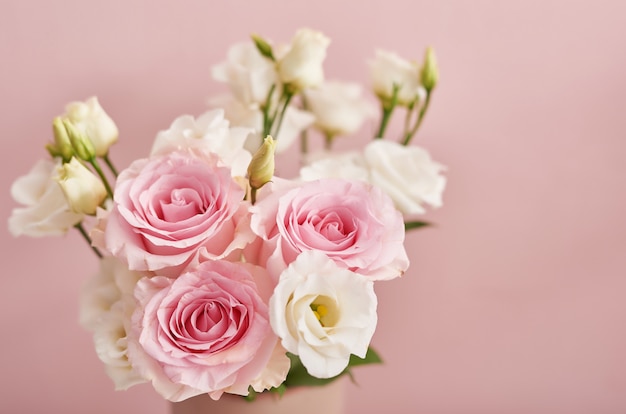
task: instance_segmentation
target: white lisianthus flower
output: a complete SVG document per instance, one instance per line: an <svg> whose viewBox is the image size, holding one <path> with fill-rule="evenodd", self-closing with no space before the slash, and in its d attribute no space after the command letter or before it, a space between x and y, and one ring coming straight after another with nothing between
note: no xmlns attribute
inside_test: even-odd
<svg viewBox="0 0 626 414"><path fill-rule="evenodd" d="M391 52L377 50L375 59L370 62L370 70L373 89L376 94L383 100L391 100L393 93L393 88L394 84L399 86L398 97L398 105L407 106L417 98L420 99L425 95L425 91L420 84L420 69L416 63L410 62Z"/></svg>
<svg viewBox="0 0 626 414"><path fill-rule="evenodd" d="M151 155L164 154L174 151L189 148L196 148L208 153L217 154L225 165L231 167L233 176L244 176L252 156L250 152L244 149L244 145L249 134L253 132L251 128L247 128L245 124L238 127L230 127L229 121L224 119L224 109L213 109L195 118L190 115L184 115L175 119L168 130L160 131L157 135L151 151Z"/></svg>
<svg viewBox="0 0 626 414"><path fill-rule="evenodd" d="M367 101L362 98L362 89L359 84L353 83L334 81L330 81L320 85L318 88L306 90L305 94L308 108L316 117L315 125L325 133L330 136L343 135L348 135L356 132L361 126L366 118L374 116L376 112L375 108Z"/></svg>
<svg viewBox="0 0 626 414"><path fill-rule="evenodd" d="M260 147L263 142L264 137L259 134L263 127L263 112L256 106L251 106L245 105L238 101L227 95L223 95L212 98L209 102L210 106L223 108L226 117L233 125L250 128L254 129L258 133L249 135L244 146L250 153L254 153ZM311 113L292 106L288 106L278 135L273 137L276 141L275 153L280 153L288 149L294 142L301 132L311 126L315 120L315 116Z"/></svg>
<svg viewBox="0 0 626 414"><path fill-rule="evenodd" d="M84 285L80 297L80 321L82 326L93 333L94 342L97 355L104 364L107 375L112 379L117 390L123 390L137 384L147 381L134 371L127 355L128 338L126 333L130 331L130 320L135 307L133 295L134 288L137 282L144 274L130 270L120 261L112 257L105 257L100 262L100 271Z"/></svg>
<svg viewBox="0 0 626 414"><path fill-rule="evenodd" d="M282 344L287 351L299 356L302 363L311 375L318 378L331 378L341 373L349 363L350 353L364 358L377 324L377 298L374 292L372 281L363 276L342 268L319 251L311 250L300 254L281 275L270 301L270 320L273 330L282 339Z"/></svg>
<svg viewBox="0 0 626 414"><path fill-rule="evenodd" d="M233 45L229 50L226 61L212 67L212 75L215 80L226 83L229 85L231 91L237 100L246 105L255 104L262 104L266 101L270 88L277 83L277 75L274 62L262 56L254 44L247 42Z"/></svg>
<svg viewBox="0 0 626 414"><path fill-rule="evenodd" d="M298 90L317 86L324 81L323 62L326 56L326 50L331 40L320 32L307 29L300 29L295 35L287 52L278 60L277 64L278 74L281 81L285 84L291 85Z"/></svg>
<svg viewBox="0 0 626 414"><path fill-rule="evenodd" d="M56 178L72 211L79 214L94 215L97 209L107 197L107 191L102 181L75 157L71 158L70 162L60 165L57 170L59 175Z"/></svg>
<svg viewBox="0 0 626 414"><path fill-rule="evenodd" d="M405 146L395 142L378 139L369 143L364 150L364 156L369 168L371 183L379 187L389 195L399 210L406 215L426 213L423 204L428 204L432 207L440 207L442 203L442 194L447 180L441 173L445 170L444 166L432 160L428 152L421 148L414 146Z"/></svg>
<svg viewBox="0 0 626 414"><path fill-rule="evenodd" d="M356 151L340 152L323 151L319 153L313 154L307 157L308 164L300 169L300 179L304 181L313 181L326 178L337 178L351 180L357 180L365 182L369 182L369 172L364 158L361 153Z"/></svg>
<svg viewBox="0 0 626 414"><path fill-rule="evenodd" d="M103 156L107 154L111 145L117 141L119 135L117 126L114 122L99 104L97 97L92 97L83 102L72 102L67 105L64 117L68 118L75 127L89 138L94 146L96 156Z"/></svg>
<svg viewBox="0 0 626 414"><path fill-rule="evenodd" d="M39 160L29 173L15 180L11 188L11 192L13 199L25 207L14 208L9 219L9 229L13 236L25 235L32 237L59 236L64 234L72 227L83 219L83 215L71 211L67 201L59 184L55 179L57 172L57 168L61 165L61 161Z"/></svg>

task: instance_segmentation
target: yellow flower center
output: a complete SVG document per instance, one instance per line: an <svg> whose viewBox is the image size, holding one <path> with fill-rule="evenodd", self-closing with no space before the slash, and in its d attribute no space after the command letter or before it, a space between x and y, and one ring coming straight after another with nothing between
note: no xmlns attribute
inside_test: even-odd
<svg viewBox="0 0 626 414"><path fill-rule="evenodd" d="M338 319L338 310L335 303L330 298L323 296L318 296L310 305L310 307L317 320L319 321L322 327L329 327L334 326Z"/></svg>

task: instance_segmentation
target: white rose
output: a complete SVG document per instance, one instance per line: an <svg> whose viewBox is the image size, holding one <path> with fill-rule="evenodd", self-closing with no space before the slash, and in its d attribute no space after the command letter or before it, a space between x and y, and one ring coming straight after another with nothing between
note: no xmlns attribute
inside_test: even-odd
<svg viewBox="0 0 626 414"><path fill-rule="evenodd" d="M264 138L260 134L263 128L263 116L262 112L258 107L245 105L229 96L223 95L212 98L209 102L210 106L223 108L225 112L225 116L233 125L251 128L258 132L249 135L244 146L249 152L254 153L261 145ZM311 126L315 119L314 115L307 111L301 110L292 106L288 106L278 135L273 137L276 141L275 153L280 153L288 149L294 142L301 132Z"/></svg>
<svg viewBox="0 0 626 414"><path fill-rule="evenodd" d="M104 364L106 373L113 381L117 390L124 390L133 385L147 381L134 371L127 355L127 349L128 339L126 333L130 331L130 319L135 307L135 303L133 295L134 287L143 274L139 272L130 271L123 263L112 257L106 257L100 261L100 271L84 285L80 297L80 321L82 326L93 333L94 342L97 355Z"/></svg>
<svg viewBox="0 0 626 414"><path fill-rule="evenodd" d="M373 287L373 282L363 276L341 268L321 252L312 250L301 253L281 275L270 301L270 321L275 333L281 338L282 344L287 351L299 356L302 363L311 375L318 378L328 378L336 376L346 368L351 353L364 358L377 324L377 300Z"/></svg>
<svg viewBox="0 0 626 414"><path fill-rule="evenodd" d="M433 207L438 207L442 205L442 194L447 180L441 173L446 167L432 160L428 152L421 148L414 146L404 146L395 142L378 139L368 144L363 152L370 171L371 183L378 186L390 196L399 210L405 215L425 213L422 203L428 204Z"/></svg>
<svg viewBox="0 0 626 414"><path fill-rule="evenodd" d="M212 75L215 80L227 83L236 99L246 105L253 104L261 104L265 103L271 86L277 83L277 76L274 63L261 55L254 44L250 43L240 43L232 46L228 52L227 61L221 63L212 67Z"/></svg>
<svg viewBox="0 0 626 414"><path fill-rule="evenodd" d="M73 156L70 162L59 166L57 170L59 174L56 178L72 211L81 214L94 215L97 209L107 197L107 191L101 180L95 175L76 158Z"/></svg>
<svg viewBox="0 0 626 414"><path fill-rule="evenodd" d="M354 83L332 81L321 84L318 88L310 89L305 92L308 108L316 117L315 125L320 129L330 136L341 135L348 135L356 132L361 126L366 118L374 116L376 112L371 103L363 99L361 92L361 85Z"/></svg>
<svg viewBox="0 0 626 414"><path fill-rule="evenodd" d="M289 49L277 62L278 74L281 81L286 84L290 84L300 90L311 87L315 87L323 82L324 74L322 65L326 55L326 50L331 40L320 32L315 31L308 29L300 29L293 38Z"/></svg>
<svg viewBox="0 0 626 414"><path fill-rule="evenodd" d="M151 155L162 154L186 148L195 148L217 154L223 162L231 168L233 176L244 176L248 165L252 157L251 153L243 148L245 142L252 129L243 127L230 127L228 122L224 117L224 109L215 109L207 112L196 118L189 115L180 116L173 121L169 129L158 133L152 148Z"/></svg>
<svg viewBox="0 0 626 414"><path fill-rule="evenodd" d="M369 182L369 174L365 160L361 153L354 151L340 153L324 151L307 157L308 164L300 169L300 179L304 181L313 181L325 178L336 178Z"/></svg>
<svg viewBox="0 0 626 414"><path fill-rule="evenodd" d="M398 104L406 106L417 98L426 95L419 82L420 76L420 69L417 65L406 60L394 53L380 50L377 50L375 59L370 62L370 69L372 84L375 93L382 99L391 99L393 92L393 85L396 84L400 88L398 92Z"/></svg>
<svg viewBox="0 0 626 414"><path fill-rule="evenodd" d="M18 178L11 187L11 194L15 201L25 206L13 209L9 221L9 229L13 236L26 235L32 237L57 236L65 234L67 230L82 220L83 215L71 211L61 188L55 179L57 172L57 167L61 165L61 161L39 160L27 175Z"/></svg>
<svg viewBox="0 0 626 414"><path fill-rule="evenodd" d="M87 135L93 144L97 156L103 156L107 154L111 145L117 141L119 135L117 126L99 104L97 97L92 97L83 102L72 102L67 105L65 115L79 131Z"/></svg>

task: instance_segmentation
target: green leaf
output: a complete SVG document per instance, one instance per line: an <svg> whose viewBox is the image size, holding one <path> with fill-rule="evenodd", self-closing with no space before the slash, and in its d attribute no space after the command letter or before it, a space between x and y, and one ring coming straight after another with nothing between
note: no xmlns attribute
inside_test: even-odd
<svg viewBox="0 0 626 414"><path fill-rule="evenodd" d="M427 222L423 221L410 221L404 223L405 225L405 230L409 230L430 226L432 226L432 223Z"/></svg>
<svg viewBox="0 0 626 414"><path fill-rule="evenodd" d="M332 382L344 375L348 375L352 377L351 369L352 367L376 363L383 363L380 357L370 346L364 359L351 354L348 365L345 370L338 375L332 378L317 378L310 375L300 360L298 356L288 353L287 354L291 361L291 367L284 383L283 384L286 388L298 386L322 386Z"/></svg>

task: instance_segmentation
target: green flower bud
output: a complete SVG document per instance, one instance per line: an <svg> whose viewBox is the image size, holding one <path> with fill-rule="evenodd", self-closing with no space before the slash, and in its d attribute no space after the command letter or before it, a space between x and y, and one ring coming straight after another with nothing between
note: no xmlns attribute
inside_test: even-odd
<svg viewBox="0 0 626 414"><path fill-rule="evenodd" d="M420 80L422 85L428 92L432 91L435 87L438 81L439 76L437 63L433 48L429 46L426 50L424 63L421 69L420 76Z"/></svg>
<svg viewBox="0 0 626 414"><path fill-rule="evenodd" d="M53 126L54 142L45 146L52 157L61 157L64 163L69 162L74 155L74 151L68 135L62 120L59 116L53 119Z"/></svg>
<svg viewBox="0 0 626 414"><path fill-rule="evenodd" d="M87 161L93 160L95 157L95 149L93 144L89 138L78 130L69 119L63 119L62 121L72 146L74 150L75 155L81 159Z"/></svg>
<svg viewBox="0 0 626 414"><path fill-rule="evenodd" d="M269 134L264 140L262 145L253 156L247 170L250 187L254 190L258 190L264 185L272 179L274 172L275 164L274 157L276 142Z"/></svg>
<svg viewBox="0 0 626 414"><path fill-rule="evenodd" d="M273 54L272 46L263 38L256 34L252 34L251 37L255 44L259 52L265 57L275 61L275 58Z"/></svg>

